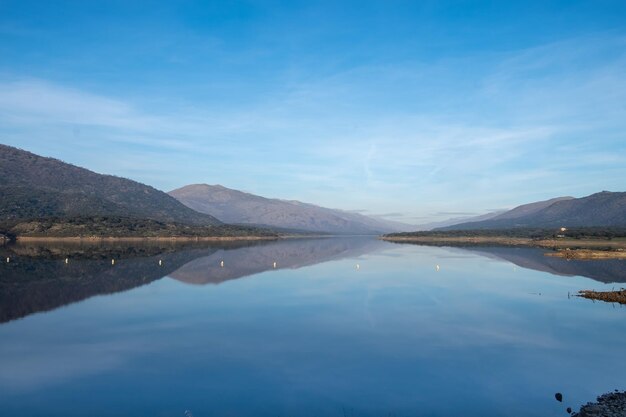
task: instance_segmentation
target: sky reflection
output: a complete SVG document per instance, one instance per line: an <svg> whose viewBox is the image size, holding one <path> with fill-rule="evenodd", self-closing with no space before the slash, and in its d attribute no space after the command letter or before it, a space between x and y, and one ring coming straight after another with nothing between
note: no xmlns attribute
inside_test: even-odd
<svg viewBox="0 0 626 417"><path fill-rule="evenodd" d="M625 309L566 296L583 288L608 288L612 286L576 276L560 276L530 269L514 268L514 264L464 251L458 258L459 249L385 244L377 249L298 269L271 270L216 285L189 285L167 277L128 291L96 297L42 314L38 314L0 325L0 403L5 411L19 415L182 415L188 409L196 416L223 415L401 415L538 416L561 414L566 406L576 407L603 392L625 386L626 363L622 360L626 337ZM553 393L564 392L564 404L555 403Z"/></svg>

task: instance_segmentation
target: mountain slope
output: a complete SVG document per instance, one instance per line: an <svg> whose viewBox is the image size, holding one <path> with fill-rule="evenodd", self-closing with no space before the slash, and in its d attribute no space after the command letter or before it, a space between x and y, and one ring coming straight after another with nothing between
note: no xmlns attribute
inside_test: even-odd
<svg viewBox="0 0 626 417"><path fill-rule="evenodd" d="M559 197L543 201L526 204L516 207L497 216L491 219L493 220L516 219L531 215L538 212L543 209L548 207L557 202L562 201L571 200L575 197L566 196L564 197Z"/></svg>
<svg viewBox="0 0 626 417"><path fill-rule="evenodd" d="M0 220L9 221L31 218L90 216L116 216L156 220L166 222L174 222L195 225L216 225L222 223L211 216L197 212L185 206L169 195L152 187L128 179L107 175L102 175L55 159L42 157L26 151L0 144Z"/></svg>
<svg viewBox="0 0 626 417"><path fill-rule="evenodd" d="M521 206L486 221L464 223L442 228L437 230L505 229L523 227L547 228L570 227L618 226L626 226L626 192L612 192L605 191L581 198L564 197Z"/></svg>
<svg viewBox="0 0 626 417"><path fill-rule="evenodd" d="M415 226L368 217L360 214L325 208L306 203L267 198L231 189L218 185L197 184L186 186L172 191L168 193L192 209L220 218L224 222L230 223L277 227L318 232L341 234L376 234L394 231L411 230Z"/></svg>
<svg viewBox="0 0 626 417"><path fill-rule="evenodd" d="M418 225L414 230L417 231L424 231L437 230L442 228L464 223L472 222L476 222L486 220L493 218L505 212L507 210L502 210L475 216L466 216L462 217L450 218L446 220L427 223Z"/></svg>

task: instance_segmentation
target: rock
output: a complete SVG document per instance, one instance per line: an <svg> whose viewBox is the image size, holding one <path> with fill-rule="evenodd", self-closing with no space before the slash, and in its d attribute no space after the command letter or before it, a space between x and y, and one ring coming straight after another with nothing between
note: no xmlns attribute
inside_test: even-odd
<svg viewBox="0 0 626 417"><path fill-rule="evenodd" d="M589 403L581 407L580 411L571 415L575 417L626 417L626 391L622 392L616 391L616 392L604 394L598 397L596 403Z"/></svg>

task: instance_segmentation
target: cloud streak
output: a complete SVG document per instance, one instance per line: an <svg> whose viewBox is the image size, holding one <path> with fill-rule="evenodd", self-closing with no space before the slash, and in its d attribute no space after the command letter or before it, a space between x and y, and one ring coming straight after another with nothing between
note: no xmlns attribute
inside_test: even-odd
<svg viewBox="0 0 626 417"><path fill-rule="evenodd" d="M344 209L363 208L386 217L413 219L484 212L486 207L513 205L564 194L584 195L605 188L625 188L626 147L623 135L626 125L626 51L623 37L604 34L586 38L577 38L504 53L471 56L457 59L458 70L442 61L428 64L407 62L356 66L313 78L304 70L262 100L245 104L191 101L172 104L145 96L111 97L39 79L7 77L0 79L0 132L5 142L114 174L129 176L167 190L192 182L222 183L273 197L301 200ZM453 81L443 89L435 78L442 72ZM485 60L475 73L462 71L479 59ZM113 153L124 157L102 159Z"/></svg>

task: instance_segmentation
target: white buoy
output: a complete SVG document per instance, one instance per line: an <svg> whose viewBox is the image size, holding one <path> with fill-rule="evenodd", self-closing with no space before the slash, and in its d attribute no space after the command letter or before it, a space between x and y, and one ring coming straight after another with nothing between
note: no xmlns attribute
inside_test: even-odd
<svg viewBox="0 0 626 417"><path fill-rule="evenodd" d="M440 269L440 267L437 263L436 267L436 271L439 271Z"/></svg>
<svg viewBox="0 0 626 417"><path fill-rule="evenodd" d="M273 262L273 268L276 268L277 266L277 262Z"/></svg>
<svg viewBox="0 0 626 417"><path fill-rule="evenodd" d="M360 265L358 264L356 264L356 269L359 270L360 269Z"/></svg>
<svg viewBox="0 0 626 417"><path fill-rule="evenodd" d="M8 256L6 259L7 264L8 263L10 262L10 258Z"/></svg>
<svg viewBox="0 0 626 417"><path fill-rule="evenodd" d="M112 259L111 262L112 265L115 265L115 259Z"/></svg>
<svg viewBox="0 0 626 417"><path fill-rule="evenodd" d="M67 258L65 258L65 264L68 264L69 263L69 259Z"/></svg>
<svg viewBox="0 0 626 417"><path fill-rule="evenodd" d="M223 259L220 263L220 266L223 267L224 267L224 263Z"/></svg>
<svg viewBox="0 0 626 417"><path fill-rule="evenodd" d="M160 267L162 264L162 260L158 260L160 261L158 263Z"/></svg>

